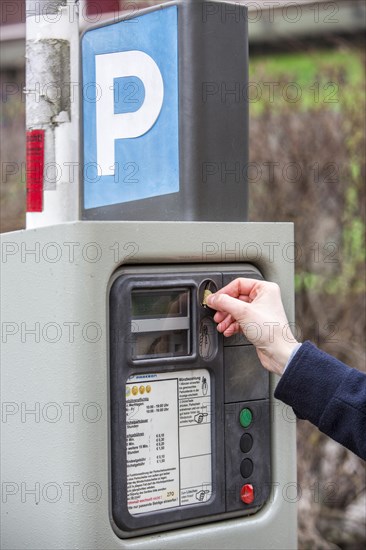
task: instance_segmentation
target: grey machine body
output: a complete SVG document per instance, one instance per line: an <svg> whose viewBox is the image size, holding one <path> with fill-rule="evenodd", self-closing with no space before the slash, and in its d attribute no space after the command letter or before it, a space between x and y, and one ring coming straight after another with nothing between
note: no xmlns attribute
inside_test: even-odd
<svg viewBox="0 0 366 550"><path fill-rule="evenodd" d="M291 410L273 399L276 376L270 376L268 394L270 420L269 433L271 476L268 496L262 506L251 515L245 513L230 517L221 512L206 516L195 526L177 518L158 533L138 534L128 538L115 527L112 511L111 401L110 350L110 287L117 273L126 268L135 272L159 271L194 272L231 269L240 271L244 265L254 266L264 278L279 283L289 320L294 321L293 264L286 259L289 244L294 240L292 224L279 223L139 222L80 222L2 235L3 277L2 321L3 325L2 372L3 421L2 426L2 546L7 549L34 548L69 548L120 549L147 548L194 549L200 546L215 548L296 548L296 500L295 419ZM263 372L249 355L246 364L252 374L257 370L258 388L263 388ZM229 430L226 441L227 451L233 443L240 435ZM239 371L232 365L234 379Z"/></svg>

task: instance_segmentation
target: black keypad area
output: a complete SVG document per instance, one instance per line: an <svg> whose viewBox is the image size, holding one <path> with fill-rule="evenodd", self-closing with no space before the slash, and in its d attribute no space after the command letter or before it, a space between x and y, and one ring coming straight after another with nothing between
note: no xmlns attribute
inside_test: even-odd
<svg viewBox="0 0 366 550"><path fill-rule="evenodd" d="M227 510L245 510L262 504L268 497L270 490L269 429L269 400L263 399L229 404L225 405L226 419L226 482L227 492L226 496Z"/></svg>

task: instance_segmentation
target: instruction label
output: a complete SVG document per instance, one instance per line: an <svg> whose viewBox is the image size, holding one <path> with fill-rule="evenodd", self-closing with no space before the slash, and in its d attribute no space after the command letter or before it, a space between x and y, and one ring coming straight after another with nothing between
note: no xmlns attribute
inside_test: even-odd
<svg viewBox="0 0 366 550"><path fill-rule="evenodd" d="M130 376L126 385L126 422L127 490L128 510L132 515L207 502L212 494L211 401L211 392L210 373L205 369Z"/></svg>

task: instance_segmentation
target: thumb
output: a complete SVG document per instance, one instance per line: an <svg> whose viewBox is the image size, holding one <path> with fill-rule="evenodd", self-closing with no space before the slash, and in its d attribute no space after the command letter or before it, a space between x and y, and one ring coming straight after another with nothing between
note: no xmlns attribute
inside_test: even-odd
<svg viewBox="0 0 366 550"><path fill-rule="evenodd" d="M213 309L231 314L232 317L236 320L242 319L245 314L247 307L246 303L238 299L222 293L218 294L216 293L208 296L207 301L208 306Z"/></svg>

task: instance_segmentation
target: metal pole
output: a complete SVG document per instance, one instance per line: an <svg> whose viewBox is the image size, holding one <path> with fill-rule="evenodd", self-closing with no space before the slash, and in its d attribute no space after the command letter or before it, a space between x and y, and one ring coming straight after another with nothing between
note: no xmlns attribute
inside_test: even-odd
<svg viewBox="0 0 366 550"><path fill-rule="evenodd" d="M33 194L34 175L36 174L38 203L35 207L31 200L27 201L27 211L26 226L30 228L78 220L79 216L79 9L77 0L26 0L26 113L27 141L27 186L28 200ZM34 142L41 136L38 142L35 149ZM37 166L42 168L37 176Z"/></svg>

